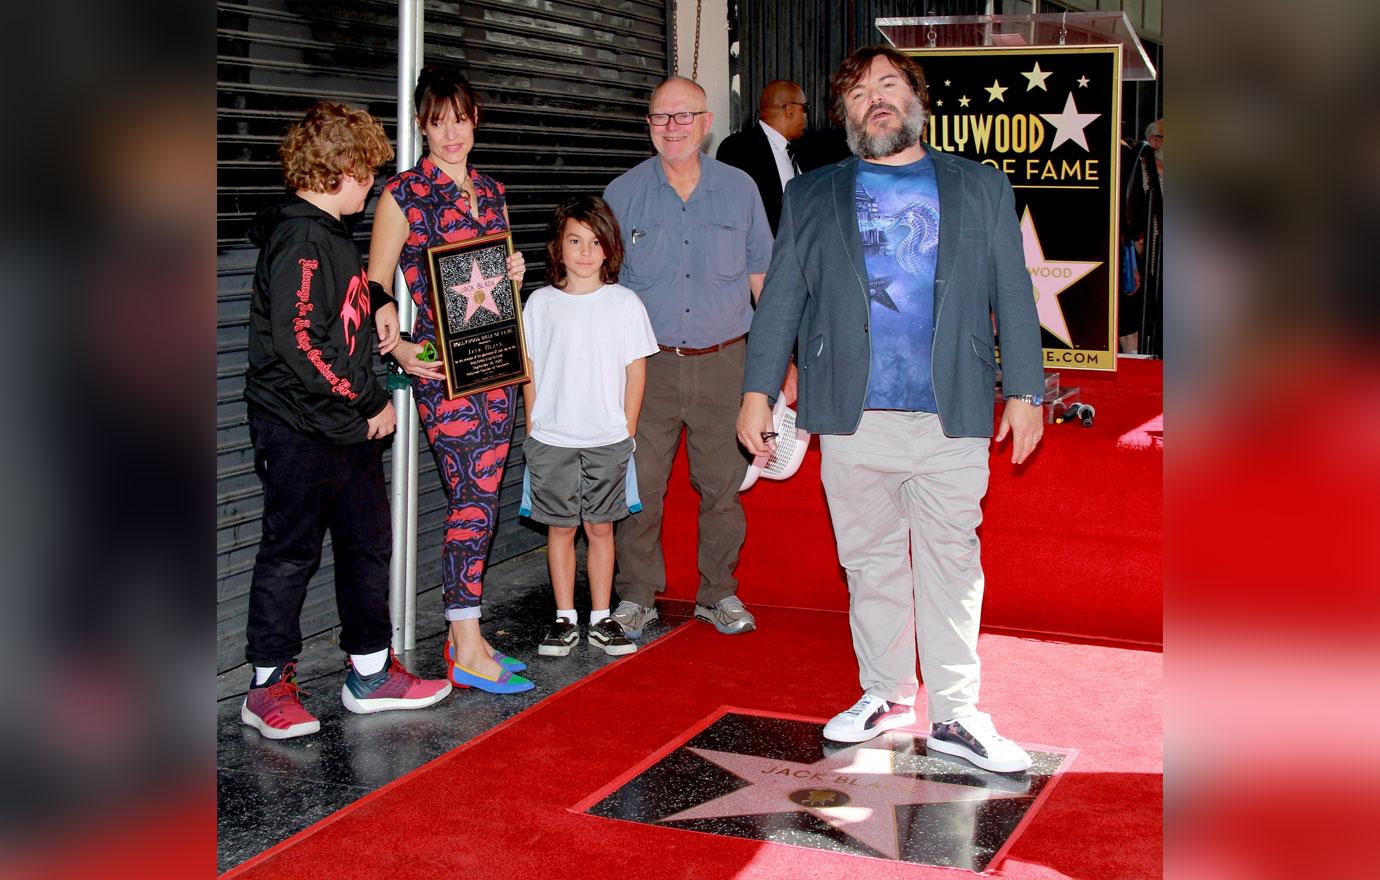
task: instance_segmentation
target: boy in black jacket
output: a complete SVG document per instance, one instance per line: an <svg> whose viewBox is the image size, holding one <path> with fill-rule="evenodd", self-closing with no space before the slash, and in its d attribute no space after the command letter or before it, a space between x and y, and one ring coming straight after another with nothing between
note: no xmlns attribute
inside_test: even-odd
<svg viewBox="0 0 1380 880"><path fill-rule="evenodd" d="M241 712L242 721L273 740L317 732L320 723L300 704L294 661L302 646L300 616L309 581L319 566L325 530L331 530L335 559L335 593L341 624L340 644L351 660L341 699L349 710L362 713L434 705L451 691L448 681L419 679L402 666L389 650L391 627L387 600L392 525L383 476L381 440L395 430L394 406L372 373L374 314L392 299L367 280L358 252L340 216L361 212L371 191L376 169L394 156L381 126L365 111L321 101L290 129L279 149L287 184L296 195L258 214L249 236L260 249L251 304L246 398L257 472L264 485L263 531L250 591L246 655L255 673Z"/></svg>

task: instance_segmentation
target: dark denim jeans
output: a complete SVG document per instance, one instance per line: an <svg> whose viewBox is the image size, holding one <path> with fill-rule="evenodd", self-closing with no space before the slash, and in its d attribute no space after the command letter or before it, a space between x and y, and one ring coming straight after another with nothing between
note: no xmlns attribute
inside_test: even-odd
<svg viewBox="0 0 1380 880"><path fill-rule="evenodd" d="M256 666L278 666L296 658L302 647L300 617L309 581L320 566L324 535L329 528L333 543L336 602L341 624L340 648L354 655L387 649L391 640L388 594L391 548L391 520L382 465L383 441L371 441L343 446L318 441L269 419L251 415L250 430L255 452L255 467L264 487L263 531L250 589L246 658Z"/></svg>

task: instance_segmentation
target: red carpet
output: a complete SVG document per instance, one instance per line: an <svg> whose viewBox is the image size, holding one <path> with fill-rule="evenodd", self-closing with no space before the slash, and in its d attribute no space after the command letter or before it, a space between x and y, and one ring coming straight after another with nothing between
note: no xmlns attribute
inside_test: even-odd
<svg viewBox="0 0 1380 880"><path fill-rule="evenodd" d="M983 624L991 629L1156 645L1162 643L1162 428L1141 432L1134 443L1118 443L1123 436L1162 416L1162 362L1123 359L1117 374L1062 372L1062 384L1082 388L1081 399L1097 408L1094 426L1050 425L1038 452L1020 468L1010 465L1010 441L994 448L981 537L987 582ZM742 495L749 533L739 564L740 595L748 604L846 611L848 598L819 477L819 453L816 441L797 475L781 483L763 480ZM693 600L698 583L696 552L698 496L691 490L683 447L672 474L663 538L669 578L664 598Z"/></svg>
<svg viewBox="0 0 1380 880"><path fill-rule="evenodd" d="M385 787L226 875L247 878L404 878L475 877L525 880L556 875L586 878L939 878L954 880L954 869L935 868L617 821L576 813L569 809L724 704L823 719L854 701L858 689L845 614L766 608L759 612L760 632L727 638L696 622L535 706L493 731ZM1159 653L983 636L984 678L983 705L1016 740L1079 750L1047 801L995 870L1001 877L1157 878L1161 872L1161 657Z"/></svg>

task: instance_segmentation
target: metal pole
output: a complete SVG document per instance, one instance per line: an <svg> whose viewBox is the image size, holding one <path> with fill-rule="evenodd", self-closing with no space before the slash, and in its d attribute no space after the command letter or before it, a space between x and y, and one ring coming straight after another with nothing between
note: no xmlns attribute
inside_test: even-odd
<svg viewBox="0 0 1380 880"><path fill-rule="evenodd" d="M392 513L393 547L390 571L389 604L392 629L391 643L395 651L410 650L414 644L415 613L416 449L416 412L409 387L394 392L393 401L397 416L393 452ZM397 168L399 172L409 169L415 159L419 134L413 121L412 92L421 63L422 0L399 0L397 103ZM414 318L414 304L400 268L395 272L394 289L401 329L411 329Z"/></svg>

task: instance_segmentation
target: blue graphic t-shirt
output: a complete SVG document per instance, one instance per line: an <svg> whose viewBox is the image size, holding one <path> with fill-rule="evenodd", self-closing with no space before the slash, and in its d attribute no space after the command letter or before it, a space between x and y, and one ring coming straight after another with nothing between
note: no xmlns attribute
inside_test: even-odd
<svg viewBox="0 0 1380 880"><path fill-rule="evenodd" d="M932 158L928 154L919 161L898 167L860 162L855 193L857 214L869 282L871 370L865 406L872 409L937 412L931 370L935 270L940 220L936 173Z"/></svg>

